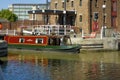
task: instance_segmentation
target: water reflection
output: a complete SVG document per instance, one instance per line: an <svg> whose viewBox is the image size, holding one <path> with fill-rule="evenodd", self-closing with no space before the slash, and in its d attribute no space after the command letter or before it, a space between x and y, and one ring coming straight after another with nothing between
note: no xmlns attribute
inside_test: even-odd
<svg viewBox="0 0 120 80"><path fill-rule="evenodd" d="M118 80L120 79L119 75L120 77L120 56L119 52L104 52L92 53L88 52L90 53L81 54L80 57L82 61L82 63L81 67L84 67L82 68L81 68L81 72L83 72L82 75L82 77L85 76L84 79L85 80Z"/></svg>
<svg viewBox="0 0 120 80"><path fill-rule="evenodd" d="M9 51L9 55L8 56L4 61L6 61L6 62L2 68L5 80L120 80L120 56L119 52L105 52L93 53L88 52L77 54L71 54L53 53L43 53L31 51Z"/></svg>

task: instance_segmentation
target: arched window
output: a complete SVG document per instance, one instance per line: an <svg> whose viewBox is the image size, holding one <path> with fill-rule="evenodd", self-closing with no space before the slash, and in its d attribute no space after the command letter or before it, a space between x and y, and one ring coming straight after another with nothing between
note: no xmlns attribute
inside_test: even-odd
<svg viewBox="0 0 120 80"><path fill-rule="evenodd" d="M55 1L55 9L57 9L58 5L57 1L56 3Z"/></svg>
<svg viewBox="0 0 120 80"><path fill-rule="evenodd" d="M71 3L71 7L74 7L74 1L72 0Z"/></svg>
<svg viewBox="0 0 120 80"><path fill-rule="evenodd" d="M95 0L95 7L98 7L98 0Z"/></svg>
<svg viewBox="0 0 120 80"><path fill-rule="evenodd" d="M80 0L79 5L82 6L82 0Z"/></svg>

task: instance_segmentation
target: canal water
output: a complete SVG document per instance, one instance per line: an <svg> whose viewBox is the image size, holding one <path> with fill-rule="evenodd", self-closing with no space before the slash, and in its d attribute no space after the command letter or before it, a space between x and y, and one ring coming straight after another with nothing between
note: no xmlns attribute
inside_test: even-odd
<svg viewBox="0 0 120 80"><path fill-rule="evenodd" d="M2 63L1 64L2 73L0 73L1 74L3 75L4 80L120 80L120 52L82 52L79 54L63 53L47 52L33 51L13 50L9 50L9 54L8 57L5 57L1 58Z"/></svg>

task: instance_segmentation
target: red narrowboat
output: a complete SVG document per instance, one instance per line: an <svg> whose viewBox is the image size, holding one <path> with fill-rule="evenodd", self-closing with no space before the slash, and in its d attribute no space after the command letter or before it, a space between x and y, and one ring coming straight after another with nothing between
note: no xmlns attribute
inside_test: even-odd
<svg viewBox="0 0 120 80"><path fill-rule="evenodd" d="M66 52L70 52L79 53L80 51L81 46L79 45L75 45L71 44L67 45L66 43L69 38L70 40L70 37L68 36L58 36L52 35L54 36L42 35L36 35L38 36L30 35L6 35L5 37L4 35L4 40L6 40L8 44L8 48L24 49L33 50L48 51L55 51Z"/></svg>

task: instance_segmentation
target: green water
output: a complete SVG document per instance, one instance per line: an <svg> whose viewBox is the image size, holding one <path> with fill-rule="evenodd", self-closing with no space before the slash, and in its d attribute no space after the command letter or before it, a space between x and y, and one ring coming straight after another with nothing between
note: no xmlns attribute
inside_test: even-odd
<svg viewBox="0 0 120 80"><path fill-rule="evenodd" d="M15 50L9 50L9 52L8 57L4 57L0 59L3 61L3 64L1 64L2 72L3 76L5 80L120 80L120 52L83 52L79 54L64 53L52 52L45 52L35 51L29 50L31 51Z"/></svg>

